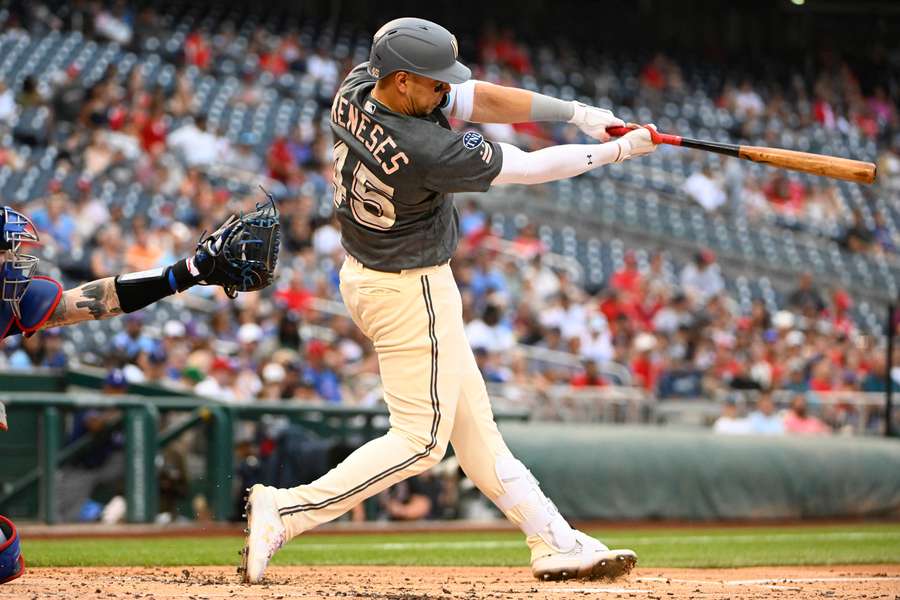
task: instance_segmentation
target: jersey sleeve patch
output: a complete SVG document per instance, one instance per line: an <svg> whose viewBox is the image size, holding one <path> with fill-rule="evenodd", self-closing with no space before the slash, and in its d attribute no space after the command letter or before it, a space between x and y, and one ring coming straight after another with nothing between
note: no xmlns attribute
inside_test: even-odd
<svg viewBox="0 0 900 600"><path fill-rule="evenodd" d="M462 140L464 147L469 150L473 150L477 148L482 144L484 140L483 135L476 131L468 131L464 133Z"/></svg>

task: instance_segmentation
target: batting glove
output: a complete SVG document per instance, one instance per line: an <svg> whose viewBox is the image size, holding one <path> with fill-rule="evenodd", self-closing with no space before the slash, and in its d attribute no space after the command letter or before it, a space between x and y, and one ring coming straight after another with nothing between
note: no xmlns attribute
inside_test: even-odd
<svg viewBox="0 0 900 600"><path fill-rule="evenodd" d="M580 130L589 136L602 142L610 141L611 137L606 131L606 127L617 126L624 126L625 124L622 120L618 118L609 110L586 105L579 102L573 102L575 108L573 116L569 122L576 125Z"/></svg>
<svg viewBox="0 0 900 600"><path fill-rule="evenodd" d="M636 128L614 141L620 148L619 155L614 162L621 162L627 159L648 154L656 150L658 144L654 143L653 138L653 134L656 130L656 126L652 124L643 126L639 126L634 124L629 124L628 127L634 127Z"/></svg>

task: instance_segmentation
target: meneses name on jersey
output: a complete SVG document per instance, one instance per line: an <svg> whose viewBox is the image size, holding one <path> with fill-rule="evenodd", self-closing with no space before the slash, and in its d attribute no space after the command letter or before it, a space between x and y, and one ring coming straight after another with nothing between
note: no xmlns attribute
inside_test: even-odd
<svg viewBox="0 0 900 600"><path fill-rule="evenodd" d="M373 158L380 166L385 174L389 175L396 172L404 165L408 165L411 161L405 152L399 150L384 156L387 151L396 149L397 145L390 135L386 135L382 126L375 121L361 109L342 95L336 95L331 110L331 121L350 132L371 154Z"/></svg>

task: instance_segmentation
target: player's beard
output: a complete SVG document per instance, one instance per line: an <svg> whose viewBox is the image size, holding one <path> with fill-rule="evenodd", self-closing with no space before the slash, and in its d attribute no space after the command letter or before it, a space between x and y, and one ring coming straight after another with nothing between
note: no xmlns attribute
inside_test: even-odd
<svg viewBox="0 0 900 600"><path fill-rule="evenodd" d="M418 117L426 117L429 115L440 105L441 99L435 100L430 99L420 104L418 100L414 98L411 98L413 111L413 114Z"/></svg>
<svg viewBox="0 0 900 600"><path fill-rule="evenodd" d="M432 111L427 109L428 104L423 104L422 106L414 105L414 114L418 117L425 117L429 115Z"/></svg>

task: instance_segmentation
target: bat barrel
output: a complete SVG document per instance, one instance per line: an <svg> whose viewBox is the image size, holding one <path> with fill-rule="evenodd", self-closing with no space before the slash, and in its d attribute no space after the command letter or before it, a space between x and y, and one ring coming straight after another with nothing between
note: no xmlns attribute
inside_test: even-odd
<svg viewBox="0 0 900 600"><path fill-rule="evenodd" d="M777 167L860 183L870 184L874 182L876 177L876 165L872 163L837 157L814 154L776 148L748 146L740 146L739 158L745 159Z"/></svg>

